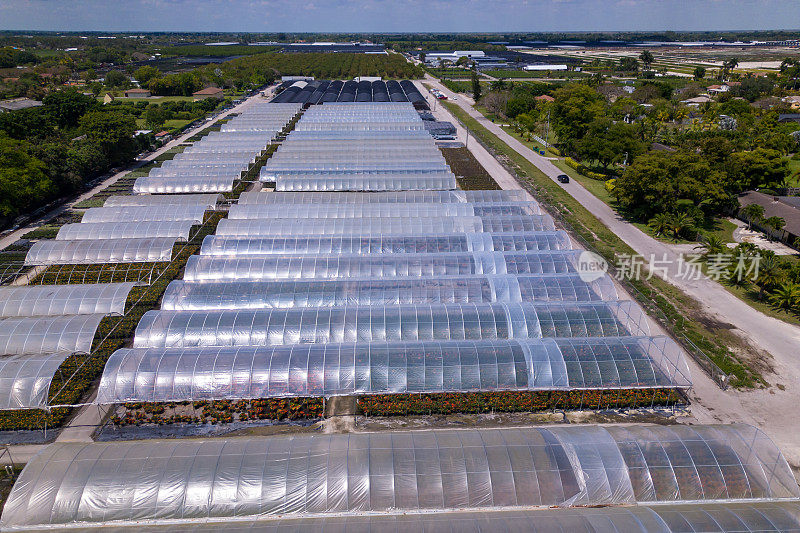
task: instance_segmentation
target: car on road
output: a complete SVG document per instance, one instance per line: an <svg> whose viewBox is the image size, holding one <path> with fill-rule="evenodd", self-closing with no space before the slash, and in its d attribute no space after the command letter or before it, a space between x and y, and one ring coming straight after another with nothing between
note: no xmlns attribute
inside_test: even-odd
<svg viewBox="0 0 800 533"><path fill-rule="evenodd" d="M570 177L565 174L559 174L556 179L561 183L569 183L570 179L568 178Z"/></svg>

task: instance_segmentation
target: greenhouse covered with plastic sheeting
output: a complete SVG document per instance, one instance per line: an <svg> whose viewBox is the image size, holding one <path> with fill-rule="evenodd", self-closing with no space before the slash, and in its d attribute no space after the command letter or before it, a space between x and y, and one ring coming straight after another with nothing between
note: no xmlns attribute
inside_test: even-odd
<svg viewBox="0 0 800 533"><path fill-rule="evenodd" d="M61 352L81 352L88 353L91 349L94 336L101 321L105 315L101 314L89 314L85 315L68 315L53 317L24 317L0 318L0 354L47 354Z"/></svg>
<svg viewBox="0 0 800 533"><path fill-rule="evenodd" d="M410 234L429 235L455 233L495 233L550 231L556 230L553 220L549 215L529 215L531 216L485 217L430 217L426 218L404 217L366 218L342 219L318 218L293 219L289 218L244 220L221 220L217 229L217 235L271 236L278 235L335 235L340 234L365 235Z"/></svg>
<svg viewBox="0 0 800 533"><path fill-rule="evenodd" d="M800 503L792 501L746 502L707 504L679 504L608 507L535 509L490 511L459 511L424 513L381 514L341 516L322 516L306 518L274 518L233 520L228 519L176 522L161 525L141 524L128 526L76 527L70 531L107 531L113 533L141 532L202 533L223 530L232 533L322 533L333 531L340 533L392 533L422 531L430 533L553 533L576 532L609 533L727 533L800 533Z"/></svg>
<svg viewBox="0 0 800 533"><path fill-rule="evenodd" d="M133 189L135 194L165 194L188 193L219 193L232 191L234 182L238 175L234 176L230 172L217 176L195 177L188 176L182 177L156 177L144 176L136 179Z"/></svg>
<svg viewBox="0 0 800 533"><path fill-rule="evenodd" d="M452 304L381 307L351 306L323 308L201 311L147 311L137 326L134 347L247 346L269 346L305 343L340 343L366 341L481 340L553 337L587 337L649 335L649 325L641 307L630 301L607 302L494 304Z"/></svg>
<svg viewBox="0 0 800 533"><path fill-rule="evenodd" d="M442 204L457 203L482 203L486 202L497 203L522 202L531 202L532 198L524 191L520 190L434 191L363 192L307 193L285 193L252 191L242 193L239 199L239 204L303 204L318 203L322 205L369 204L376 203L380 204L417 203L438 203Z"/></svg>
<svg viewBox="0 0 800 533"><path fill-rule="evenodd" d="M133 224L122 222L87 223L65 224L58 232L55 240L102 240L135 239L166 237L173 237L188 241L190 229L195 223L190 221L140 221Z"/></svg>
<svg viewBox="0 0 800 533"><path fill-rule="evenodd" d="M124 314L127 296L136 283L108 283L104 284L54 285L0 287L0 317L12 317L58 315L96 314Z"/></svg>
<svg viewBox="0 0 800 533"><path fill-rule="evenodd" d="M26 256L25 264L32 265L76 264L147 262L167 262L171 260L173 248L178 238L161 238L86 240L74 241L42 240L34 243Z"/></svg>
<svg viewBox="0 0 800 533"><path fill-rule="evenodd" d="M568 250L573 248L570 238L564 231L497 234L482 234L398 236L364 236L278 237L210 236L204 238L200 255L219 256L235 256L297 254L406 254L484 252L524 252Z"/></svg>
<svg viewBox="0 0 800 533"><path fill-rule="evenodd" d="M223 282L188 282L181 280L171 281L162 299L162 310L256 309L311 307L333 307L347 305L395 305L418 304L558 301L601 301L618 299L618 294L611 277L605 276L586 283L576 274L519 276L503 275L438 277L434 279L415 278L405 279L390 276L385 278L357 279L347 276L337 280L267 281L239 281L235 279Z"/></svg>
<svg viewBox="0 0 800 533"><path fill-rule="evenodd" d="M333 219L350 218L362 218L403 217L416 218L439 217L503 216L518 215L539 215L543 213L536 202L527 203L517 202L518 203L449 204L423 203L391 204L342 204L336 205L310 204L248 204L231 206L228 219L305 218L329 218Z"/></svg>
<svg viewBox="0 0 800 533"><path fill-rule="evenodd" d="M90 208L84 213L81 223L125 222L172 221L191 221L198 224L202 223L206 210L206 206L182 205L171 205L166 210L164 205L152 206L106 207Z"/></svg>
<svg viewBox="0 0 800 533"><path fill-rule="evenodd" d="M747 425L608 427L583 425L504 429L407 431L203 440L142 441L111 443L56 443L45 448L27 464L7 500L0 523L2 528L135 522L140 526L152 522L225 518L354 516L366 513L433 513L446 510L502 511L549 506L587 506L647 503L717 502L722 499L759 501L800 497L791 469L774 444L761 431Z"/></svg>
<svg viewBox="0 0 800 533"><path fill-rule="evenodd" d="M104 207L122 207L180 205L195 205L202 206L208 209L214 209L217 204L223 199L222 195L216 194L191 194L169 195L155 195L139 194L137 195L111 196L104 202Z"/></svg>
<svg viewBox="0 0 800 533"><path fill-rule="evenodd" d="M43 355L22 355L0 356L0 409L42 408L47 405L49 389L52 381L61 364L69 357L70 353L56 353Z"/></svg>
<svg viewBox="0 0 800 533"><path fill-rule="evenodd" d="M301 177L283 176L275 178L262 175L261 181L276 182L276 191L361 191L365 190L378 191L391 191L414 190L422 191L456 189L457 186L455 176L446 174L432 174L428 176L414 176L404 177L400 175L389 177L370 176L369 174L362 174L352 175L342 174L342 176L328 175L316 177L308 176Z"/></svg>
<svg viewBox="0 0 800 533"><path fill-rule="evenodd" d="M490 274L561 274L576 273L580 252L576 250L557 250L551 251L518 253L508 252L475 252L463 254L394 254L372 255L308 255L286 256L275 255L234 257L200 255L190 257L185 268L184 279L188 281L226 281L281 279L330 279L410 277L423 278L445 276Z"/></svg>
<svg viewBox="0 0 800 533"><path fill-rule="evenodd" d="M688 367L681 349L668 337L609 337L585 339L539 339L471 341L384 342L260 347L124 348L115 352L106 365L97 398L97 403L196 401L201 400L230 400L281 397L320 397L385 394L599 389L690 388Z"/></svg>

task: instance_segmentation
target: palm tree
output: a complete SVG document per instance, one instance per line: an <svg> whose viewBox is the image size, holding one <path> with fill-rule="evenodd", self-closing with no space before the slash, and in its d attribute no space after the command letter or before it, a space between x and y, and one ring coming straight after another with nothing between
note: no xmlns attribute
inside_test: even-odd
<svg viewBox="0 0 800 533"><path fill-rule="evenodd" d="M783 309L789 311L795 311L800 310L800 285L796 283L788 282L780 285L769 297L769 303L779 309Z"/></svg>
<svg viewBox="0 0 800 533"><path fill-rule="evenodd" d="M764 225L778 232L785 227L786 223L785 219L781 217L777 216L773 216L768 218L763 221Z"/></svg>
<svg viewBox="0 0 800 533"><path fill-rule="evenodd" d="M755 282L759 289L759 299L763 299L766 291L782 283L785 277L780 260L773 254L764 253L760 258L758 270L758 277Z"/></svg>
<svg viewBox="0 0 800 533"><path fill-rule="evenodd" d="M639 58L642 62L648 71L650 67L654 60L654 56L649 50L645 50L640 54Z"/></svg>
<svg viewBox="0 0 800 533"><path fill-rule="evenodd" d="M764 210L763 206L756 204L749 204L742 209L741 212L748 220L748 229L752 229L752 224L754 221L757 222L763 219L764 214Z"/></svg>
<svg viewBox="0 0 800 533"><path fill-rule="evenodd" d="M716 255L724 252L728 250L726 243L722 238L714 234L703 234L703 242L695 248L701 248L705 250L705 255Z"/></svg>
<svg viewBox="0 0 800 533"><path fill-rule="evenodd" d="M684 212L680 212L671 217L670 230L675 240L678 240L682 234L694 228L694 222L691 216Z"/></svg>
<svg viewBox="0 0 800 533"><path fill-rule="evenodd" d="M671 226L671 216L665 213L659 213L649 220L648 225L655 233L657 237L669 231Z"/></svg>

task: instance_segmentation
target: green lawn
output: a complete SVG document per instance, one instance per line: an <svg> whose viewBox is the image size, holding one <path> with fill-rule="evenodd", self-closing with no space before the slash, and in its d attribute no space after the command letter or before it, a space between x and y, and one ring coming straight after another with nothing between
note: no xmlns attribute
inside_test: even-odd
<svg viewBox="0 0 800 533"><path fill-rule="evenodd" d="M154 129L159 130L171 130L175 129L180 128L191 122L191 120L179 119L171 119L173 120L168 120L161 126ZM144 118L136 119L137 128L144 129L147 127L146 122Z"/></svg>
<svg viewBox="0 0 800 533"><path fill-rule="evenodd" d="M792 159L787 159L788 166L792 174L788 181L788 185L791 187L800 187L800 160Z"/></svg>

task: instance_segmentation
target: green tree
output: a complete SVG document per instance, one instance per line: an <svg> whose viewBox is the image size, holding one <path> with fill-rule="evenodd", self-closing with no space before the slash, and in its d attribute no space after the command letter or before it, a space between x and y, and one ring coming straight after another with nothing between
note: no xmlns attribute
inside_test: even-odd
<svg viewBox="0 0 800 533"><path fill-rule="evenodd" d="M107 87L113 88L117 88L122 87L128 82L128 78L124 74L120 72L115 70L110 70L105 76L105 83Z"/></svg>
<svg viewBox="0 0 800 533"><path fill-rule="evenodd" d="M53 182L47 176L44 163L38 159L30 155L27 144L22 141L14 140L0 133L0 214L6 217L13 217L39 205L51 197L54 192Z"/></svg>
<svg viewBox="0 0 800 533"><path fill-rule="evenodd" d="M704 234L703 237L702 242L697 248L702 248L707 256L720 254L726 252L728 249L724 240L717 235L713 234Z"/></svg>
<svg viewBox="0 0 800 533"><path fill-rule="evenodd" d="M706 160L698 154L691 152L651 152L639 156L617 180L614 191L622 208L630 213L634 218L648 220L658 213L675 213L679 204L686 203L714 211L719 211L729 198L724 188L725 176L722 172L712 169Z"/></svg>
<svg viewBox="0 0 800 533"><path fill-rule="evenodd" d="M639 56L639 58L644 65L645 69L649 69L654 61L654 57L652 53L648 50L643 50Z"/></svg>
<svg viewBox="0 0 800 533"><path fill-rule="evenodd" d="M671 226L671 216L666 213L658 213L648 221L648 226L655 232L656 236L659 236L665 234L670 230Z"/></svg>
<svg viewBox="0 0 800 533"><path fill-rule="evenodd" d="M781 230L785 227L786 223L785 219L781 217L777 216L771 216L773 217L766 218L763 223L767 227L777 231Z"/></svg>
<svg viewBox="0 0 800 533"><path fill-rule="evenodd" d="M741 213L748 221L748 229L752 229L752 223L755 222L757 223L763 220L764 214L764 207L758 204L753 203L746 206L742 208Z"/></svg>
<svg viewBox="0 0 800 533"><path fill-rule="evenodd" d="M760 147L750 151L732 153L728 158L725 167L729 177L731 185L736 192L750 190L761 187L772 188L782 186L791 173L789 166L783 158L781 153L775 150Z"/></svg>
<svg viewBox="0 0 800 533"><path fill-rule="evenodd" d="M764 299L766 292L771 290L778 286L785 281L785 274L780 261L774 254L770 254L765 251L761 256L759 261L758 276L755 282L759 289L759 299Z"/></svg>
<svg viewBox="0 0 800 533"><path fill-rule="evenodd" d="M598 118L589 125L587 133L576 145L576 153L585 161L597 161L606 168L613 163L624 162L626 155L629 163L637 156L645 152L645 146L636 137L635 129L623 122L614 122L608 118Z"/></svg>
<svg viewBox="0 0 800 533"><path fill-rule="evenodd" d="M80 121L80 126L86 135L88 140L95 144L107 158L111 165L115 165L129 161L135 154L137 150L137 144L133 138L136 127L135 119L123 111L111 109L91 112L82 117Z"/></svg>
<svg viewBox="0 0 800 533"><path fill-rule="evenodd" d="M77 126L79 118L90 110L98 108L99 104L93 96L84 95L80 92L74 89L67 89L65 90L52 92L45 97L43 101L43 111L52 117L60 128L72 128Z"/></svg>
<svg viewBox="0 0 800 533"><path fill-rule="evenodd" d="M472 91L474 101L478 102L481 96L482 91L480 81L476 70L472 69L471 73Z"/></svg>
<svg viewBox="0 0 800 533"><path fill-rule="evenodd" d="M139 83L141 87L145 87L150 79L161 77L161 73L158 68L150 65L146 65L141 67L134 71L134 77Z"/></svg>
<svg viewBox="0 0 800 533"><path fill-rule="evenodd" d="M636 58L627 56L623 57L619 60L618 69L623 72L634 72L638 71L639 67L639 63Z"/></svg>
<svg viewBox="0 0 800 533"><path fill-rule="evenodd" d="M704 78L706 74L706 68L701 66L696 66L693 72L693 75L695 80L700 80Z"/></svg>
<svg viewBox="0 0 800 533"><path fill-rule="evenodd" d="M695 229L693 218L686 212L680 212L673 214L670 218L670 232L673 238L677 240L682 236L687 235Z"/></svg>
<svg viewBox="0 0 800 533"><path fill-rule="evenodd" d="M593 88L583 84L570 84L553 92L554 99L551 120L553 130L556 134L560 143L566 148L568 152L573 152L577 143L586 133L590 124L597 118L604 114L604 99Z"/></svg>
<svg viewBox="0 0 800 533"><path fill-rule="evenodd" d="M779 285L772 293L769 297L769 303L779 309L796 312L800 310L800 285L792 282L787 282Z"/></svg>
<svg viewBox="0 0 800 533"><path fill-rule="evenodd" d="M160 107L155 105L150 105L145 113L145 121L147 126L152 129L156 129L165 123L166 119L165 113Z"/></svg>

